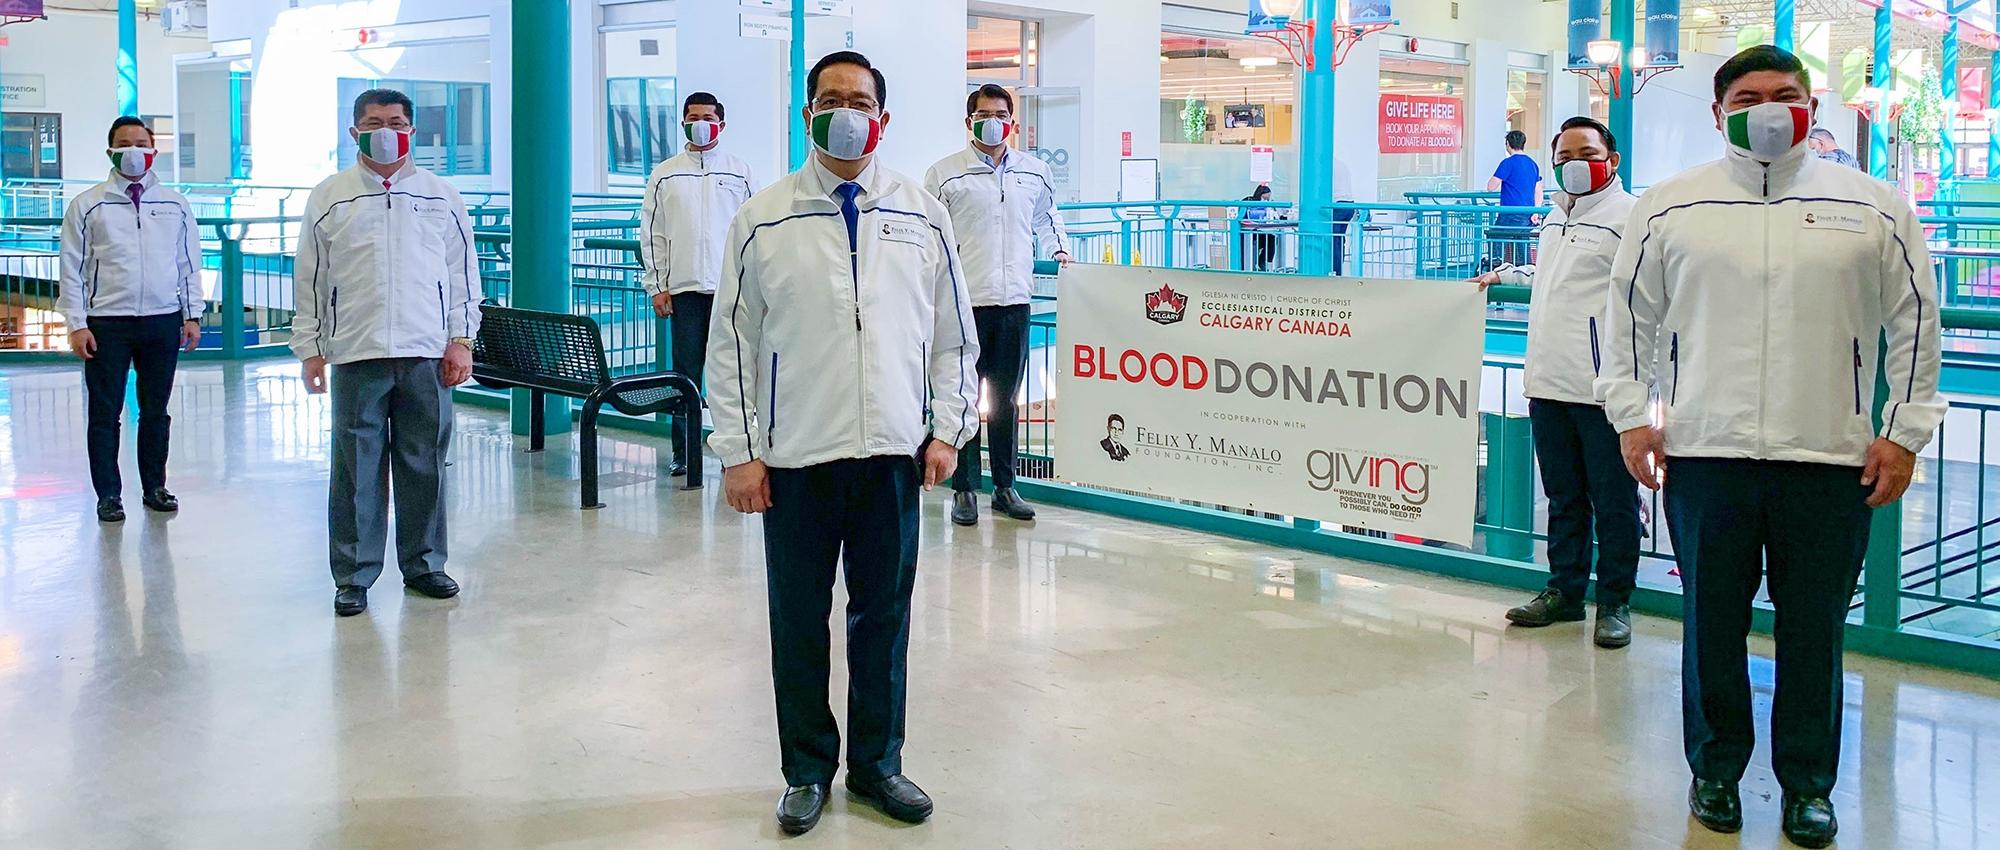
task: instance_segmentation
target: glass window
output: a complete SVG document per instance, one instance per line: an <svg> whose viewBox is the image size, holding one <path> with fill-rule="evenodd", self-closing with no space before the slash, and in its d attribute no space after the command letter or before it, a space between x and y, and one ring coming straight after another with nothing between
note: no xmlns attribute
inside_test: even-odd
<svg viewBox="0 0 2000 850"><path fill-rule="evenodd" d="M1508 73L1507 114L1509 129L1523 131L1528 137L1527 151L1536 157L1538 162L1547 160L1548 126L1546 103L1546 73L1519 69L1510 69Z"/></svg>
<svg viewBox="0 0 2000 850"><path fill-rule="evenodd" d="M678 100L675 77L657 78L618 78L607 80L607 133L610 169L613 174L645 176L655 164L673 155L680 147Z"/></svg>
<svg viewBox="0 0 2000 850"><path fill-rule="evenodd" d="M1466 69L1464 65L1400 56L1384 55L1381 59L1380 84L1381 98L1386 105L1392 98L1404 103L1420 98L1429 103L1456 101L1456 128L1450 122L1428 121L1419 150L1382 152L1378 156L1378 193L1383 202L1403 202L1408 192L1451 192L1467 190L1468 154L1465 144Z"/></svg>
<svg viewBox="0 0 2000 850"><path fill-rule="evenodd" d="M1251 146L1275 147L1271 184L1275 201L1297 201L1298 153L1295 141L1298 70L1280 44L1257 38L1232 38L1170 32L1162 34L1160 106L1161 190L1164 197L1232 200L1246 197L1253 191Z"/></svg>
<svg viewBox="0 0 2000 850"><path fill-rule="evenodd" d="M339 161L351 163L358 154L356 145L345 129L352 125L352 102L364 90L386 88L403 92L413 100L412 163L442 176L491 174L489 106L491 86L487 83L341 78L337 125L341 127Z"/></svg>
<svg viewBox="0 0 2000 850"><path fill-rule="evenodd" d="M62 178L62 115L9 112L4 115L4 124L0 124L0 139L4 139L4 157L0 157L0 176L7 178L52 180Z"/></svg>
<svg viewBox="0 0 2000 850"><path fill-rule="evenodd" d="M1012 86L1020 85L1033 86L1039 84L1039 22L1010 18L974 15L968 17L967 40L967 78L975 85L988 82Z"/></svg>

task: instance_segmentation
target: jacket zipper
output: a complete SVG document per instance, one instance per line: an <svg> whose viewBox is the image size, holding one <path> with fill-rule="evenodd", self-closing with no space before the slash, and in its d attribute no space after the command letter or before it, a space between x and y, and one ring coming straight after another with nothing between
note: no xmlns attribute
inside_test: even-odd
<svg viewBox="0 0 2000 850"><path fill-rule="evenodd" d="M1853 338L1854 412L1857 416L1862 413L1861 400L1861 372L1863 364L1858 338Z"/></svg>
<svg viewBox="0 0 2000 850"><path fill-rule="evenodd" d="M1594 375L1601 370L1601 358L1598 335L1597 322L1595 316L1588 319L1590 341Z"/></svg>
<svg viewBox="0 0 2000 850"><path fill-rule="evenodd" d="M1772 267L1771 253L1772 247L1770 208L1770 166L1765 164L1763 176L1762 212L1765 247L1763 252L1763 274L1759 281L1762 287L1761 294L1760 346L1757 433L1757 457L1766 457L1766 441L1765 422L1767 399L1770 323L1770 302Z"/></svg>
<svg viewBox="0 0 2000 850"><path fill-rule="evenodd" d="M101 268L101 259L93 259L87 307L93 310L99 289L98 279Z"/></svg>
<svg viewBox="0 0 2000 850"><path fill-rule="evenodd" d="M383 331L385 356L394 355L393 338L395 293L391 290L383 292L384 316ZM395 248L395 232L393 208L393 193L389 191L389 182L384 180L386 211L383 220L384 225L385 243L389 248L385 255L392 261L396 257ZM388 280L388 274L383 277Z"/></svg>
<svg viewBox="0 0 2000 850"><path fill-rule="evenodd" d="M857 394L857 411L860 428L858 435L861 449L866 450L868 428L866 418L867 407L866 390L867 364L860 298L858 260L858 237L860 230L859 216L860 212L857 205L856 225L850 232L850 268L853 285L855 334L858 367Z"/></svg>
<svg viewBox="0 0 2000 850"><path fill-rule="evenodd" d="M1677 332L1671 336L1670 355L1670 362L1672 366L1673 379L1670 388L1669 407L1677 402L1678 379L1680 367L1680 362L1678 358L1678 336Z"/></svg>
<svg viewBox="0 0 2000 850"><path fill-rule="evenodd" d="M437 282L437 287L440 321L440 326L449 338L449 330L445 300L444 285L442 280Z"/></svg>
<svg viewBox="0 0 2000 850"><path fill-rule="evenodd" d="M766 416L767 449L774 449L775 439L775 416L778 385L779 353L773 352L771 358L771 378L769 406L769 410Z"/></svg>
<svg viewBox="0 0 2000 850"><path fill-rule="evenodd" d="M327 335L328 340L332 340L337 335L338 299L338 286L331 288L329 307L329 329Z"/></svg>

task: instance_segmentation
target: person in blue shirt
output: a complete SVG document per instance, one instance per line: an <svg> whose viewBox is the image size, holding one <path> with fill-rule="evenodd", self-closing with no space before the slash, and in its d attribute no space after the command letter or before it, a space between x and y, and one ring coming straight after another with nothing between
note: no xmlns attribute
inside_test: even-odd
<svg viewBox="0 0 2000 850"><path fill-rule="evenodd" d="M1510 130L1505 138L1508 153L1489 180L1487 191L1499 191L1501 207L1534 207L1540 204L1541 168L1534 158L1524 153L1528 138L1523 131ZM1497 216L1488 238L1495 241L1499 261L1520 266L1528 263L1529 230L1534 226L1533 216L1523 213L1502 213Z"/></svg>

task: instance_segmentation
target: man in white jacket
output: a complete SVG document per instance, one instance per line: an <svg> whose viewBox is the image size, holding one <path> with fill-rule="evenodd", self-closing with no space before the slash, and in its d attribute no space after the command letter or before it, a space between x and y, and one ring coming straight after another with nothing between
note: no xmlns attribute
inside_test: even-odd
<svg viewBox="0 0 2000 850"><path fill-rule="evenodd" d="M951 477L961 446L977 432L977 343L948 213L919 183L874 163L875 146L888 122L883 75L858 53L838 52L821 59L808 76L807 120L816 152L806 165L750 199L731 228L709 351L713 449L723 459L726 498L737 511L764 514L772 656L783 773L788 786L776 813L781 829L798 835L818 823L840 760L840 732L828 704L830 608L835 567L845 559L849 683L846 785L851 795L909 823L931 814L932 801L902 774L908 634L918 545L919 493Z"/></svg>
<svg viewBox="0 0 2000 850"><path fill-rule="evenodd" d="M1776 614L1776 686L1771 725L1773 770L1783 790L1783 830L1794 843L1817 848L1832 842L1837 826L1830 796L1840 751L1843 628L1866 548L1871 510L1894 504L1910 483L1915 461L1946 413L1938 390L1940 336L1932 266L1917 215L1891 186L1814 156L1805 144L1815 104L1803 65L1787 52L1763 45L1741 52L1716 73L1714 114L1729 144L1725 158L1658 183L1642 197L1624 233L1607 308L1604 365L1597 385L1635 479L1657 490L1664 472L1666 511L1684 583L1683 739L1693 776L1690 809L1711 830L1734 832L1743 822L1737 785L1751 757L1754 735L1745 641L1760 580L1765 579ZM1648 395L1655 386L1664 407L1664 426L1656 428ZM1889 390L1885 405L1874 405L1878 369ZM1664 347L1667 358L1655 376L1655 353Z"/></svg>
<svg viewBox="0 0 2000 850"><path fill-rule="evenodd" d="M138 118L125 115L111 125L107 147L114 168L109 179L85 190L68 203L62 225L58 307L71 331L71 350L83 360L88 409L87 450L99 521L124 521L119 463L119 436L129 375L136 371L140 413L137 446L143 505L157 512L177 512L180 503L165 485L170 433L168 407L180 352L196 347L203 308L199 225L185 196L162 184L152 170L155 154L152 131Z"/></svg>
<svg viewBox="0 0 2000 850"><path fill-rule="evenodd" d="M1586 116L1568 119L1554 140L1555 210L1543 226L1536 266L1504 266L1477 279L1483 285L1503 283L1533 285L1524 376L1536 455L1549 505L1548 555L1551 575L1546 590L1530 602L1507 612L1508 621L1531 628L1585 619L1583 600L1590 579L1594 532L1597 566L1595 644L1606 649L1627 646L1631 638L1629 600L1636 583L1640 535L1639 503L1620 451L1619 438L1593 394L1600 361L1601 320L1621 235L1636 201L1616 174L1620 161L1616 139L1606 126Z"/></svg>
<svg viewBox="0 0 2000 850"><path fill-rule="evenodd" d="M453 411L449 388L470 378L472 345L479 326L479 269L468 216L460 196L448 182L411 163L411 101L401 92L377 89L360 94L352 108L358 163L317 185L306 203L294 270L296 315L290 347L303 362L309 392L332 392L332 462L329 503L329 544L337 615L350 616L366 611L368 589L383 570L391 483L393 476L399 565L406 587L434 599L455 596L459 586L443 572L447 551L444 461L452 431Z"/></svg>
<svg viewBox="0 0 2000 850"><path fill-rule="evenodd" d="M724 105L710 92L694 92L684 102L682 127L687 143L683 152L660 163L651 173L640 217L647 233L641 244L644 284L657 314L671 320L672 368L702 385L712 307L723 268L727 231L738 210L756 190L749 169L743 160L717 148L726 125ZM674 453L671 475L689 474L681 454L684 427L700 428L700 422L685 423L677 416L672 423Z"/></svg>
<svg viewBox="0 0 2000 850"><path fill-rule="evenodd" d="M1015 127L1012 96L1004 87L988 84L968 95L966 125L973 135L971 145L930 167L924 185L949 210L972 303L980 350L977 371L984 384L995 511L1020 521L1034 520L1035 510L1016 493L1017 396L1026 367L1037 237L1042 253L1067 265L1066 232L1055 210L1055 198L1047 167L1037 157L1013 151L1007 142ZM953 522L966 527L977 524L980 437L975 434L953 479Z"/></svg>

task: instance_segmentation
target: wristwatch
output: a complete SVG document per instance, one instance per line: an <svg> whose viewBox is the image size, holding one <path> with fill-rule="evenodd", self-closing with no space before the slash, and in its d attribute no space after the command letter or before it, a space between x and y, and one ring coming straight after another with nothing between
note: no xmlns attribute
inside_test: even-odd
<svg viewBox="0 0 2000 850"><path fill-rule="evenodd" d="M448 343L462 345L469 351L473 350L475 342L473 338L465 337L454 337L448 340Z"/></svg>

